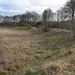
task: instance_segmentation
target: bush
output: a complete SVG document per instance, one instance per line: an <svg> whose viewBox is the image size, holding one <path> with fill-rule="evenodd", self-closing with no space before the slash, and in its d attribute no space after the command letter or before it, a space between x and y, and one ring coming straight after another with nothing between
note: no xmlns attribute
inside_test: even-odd
<svg viewBox="0 0 75 75"><path fill-rule="evenodd" d="M74 52L70 50L71 51L68 51L69 56L70 55Z"/></svg>
<svg viewBox="0 0 75 75"><path fill-rule="evenodd" d="M55 63L57 64L54 64L50 66L50 70L57 71L61 70L60 69L60 68L59 64Z"/></svg>
<svg viewBox="0 0 75 75"><path fill-rule="evenodd" d="M0 75L7 75L8 73L8 71L2 70L0 70Z"/></svg>
<svg viewBox="0 0 75 75"><path fill-rule="evenodd" d="M35 25L35 27L39 27L42 23L41 22L37 22Z"/></svg>
<svg viewBox="0 0 75 75"><path fill-rule="evenodd" d="M8 66L7 70L10 71L16 71L17 69L16 70L15 66Z"/></svg>
<svg viewBox="0 0 75 75"><path fill-rule="evenodd" d="M33 69L29 69L25 75L46 75L46 73L42 70L34 71Z"/></svg>
<svg viewBox="0 0 75 75"><path fill-rule="evenodd" d="M49 67L47 69L47 74L50 75L57 75L60 70L60 65L56 63L54 64L53 64Z"/></svg>

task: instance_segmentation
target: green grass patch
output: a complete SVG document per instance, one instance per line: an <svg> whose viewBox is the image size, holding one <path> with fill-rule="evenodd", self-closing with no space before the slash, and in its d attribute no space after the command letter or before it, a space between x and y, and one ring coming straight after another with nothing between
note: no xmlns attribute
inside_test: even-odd
<svg viewBox="0 0 75 75"><path fill-rule="evenodd" d="M69 51L65 51L65 53L60 53L55 55L48 59L49 60L54 60L63 59L68 57L74 53L70 50Z"/></svg>
<svg viewBox="0 0 75 75"><path fill-rule="evenodd" d="M49 40L50 43L52 43L63 39L69 35L69 34L65 32L62 32L54 35L46 36L46 39Z"/></svg>
<svg viewBox="0 0 75 75"><path fill-rule="evenodd" d="M33 28L25 27L20 27L16 28L16 30L21 31L29 31L33 30Z"/></svg>
<svg viewBox="0 0 75 75"><path fill-rule="evenodd" d="M39 70L35 71L36 70L29 69L25 75L46 75L44 71L43 70Z"/></svg>
<svg viewBox="0 0 75 75"><path fill-rule="evenodd" d="M71 47L73 47L71 46L75 44L75 40L67 40L69 41L62 42L58 44L59 46L64 47L69 47L67 48Z"/></svg>

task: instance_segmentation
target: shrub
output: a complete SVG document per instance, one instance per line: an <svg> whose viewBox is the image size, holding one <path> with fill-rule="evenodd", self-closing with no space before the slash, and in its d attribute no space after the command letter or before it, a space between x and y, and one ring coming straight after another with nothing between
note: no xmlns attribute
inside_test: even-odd
<svg viewBox="0 0 75 75"><path fill-rule="evenodd" d="M16 71L16 70L15 66L9 66L7 67L8 71Z"/></svg>
<svg viewBox="0 0 75 75"><path fill-rule="evenodd" d="M71 51L68 51L69 56L70 55L74 52L70 50Z"/></svg>
<svg viewBox="0 0 75 75"><path fill-rule="evenodd" d="M54 64L50 66L50 70L57 71L59 71L60 67L59 64L55 63L57 64Z"/></svg>
<svg viewBox="0 0 75 75"><path fill-rule="evenodd" d="M33 56L37 58L37 59L41 57L41 55L40 54L36 54Z"/></svg>
<svg viewBox="0 0 75 75"><path fill-rule="evenodd" d="M31 68L29 68L26 73L26 75L32 75L36 72Z"/></svg>
<svg viewBox="0 0 75 75"><path fill-rule="evenodd" d="M2 70L0 70L0 75L7 75L8 73L8 71Z"/></svg>
<svg viewBox="0 0 75 75"><path fill-rule="evenodd" d="M41 70L35 71L33 69L29 69L25 75L45 75L47 74L43 71L45 70Z"/></svg>

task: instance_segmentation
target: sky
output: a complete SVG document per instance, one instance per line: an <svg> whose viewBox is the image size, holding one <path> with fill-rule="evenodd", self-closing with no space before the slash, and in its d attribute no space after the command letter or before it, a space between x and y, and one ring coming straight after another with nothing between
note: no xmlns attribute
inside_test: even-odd
<svg viewBox="0 0 75 75"><path fill-rule="evenodd" d="M29 12L34 11L38 13L38 14L42 14L42 13L46 8L50 8L54 11L52 12L56 12L60 7L64 7L62 6L68 1L66 0L0 0L0 15L9 15L10 16L11 15L22 14L26 12L27 11L31 11Z"/></svg>

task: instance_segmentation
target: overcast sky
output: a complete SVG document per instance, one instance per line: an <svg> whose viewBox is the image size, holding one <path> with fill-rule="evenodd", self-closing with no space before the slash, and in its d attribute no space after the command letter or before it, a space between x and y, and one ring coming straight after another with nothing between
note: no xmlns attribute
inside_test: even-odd
<svg viewBox="0 0 75 75"><path fill-rule="evenodd" d="M68 0L0 0L0 14L3 15L12 15L25 13L25 11L35 11L39 13L40 14L45 10L43 9L50 8L54 11L54 12L64 5L67 1Z"/></svg>

